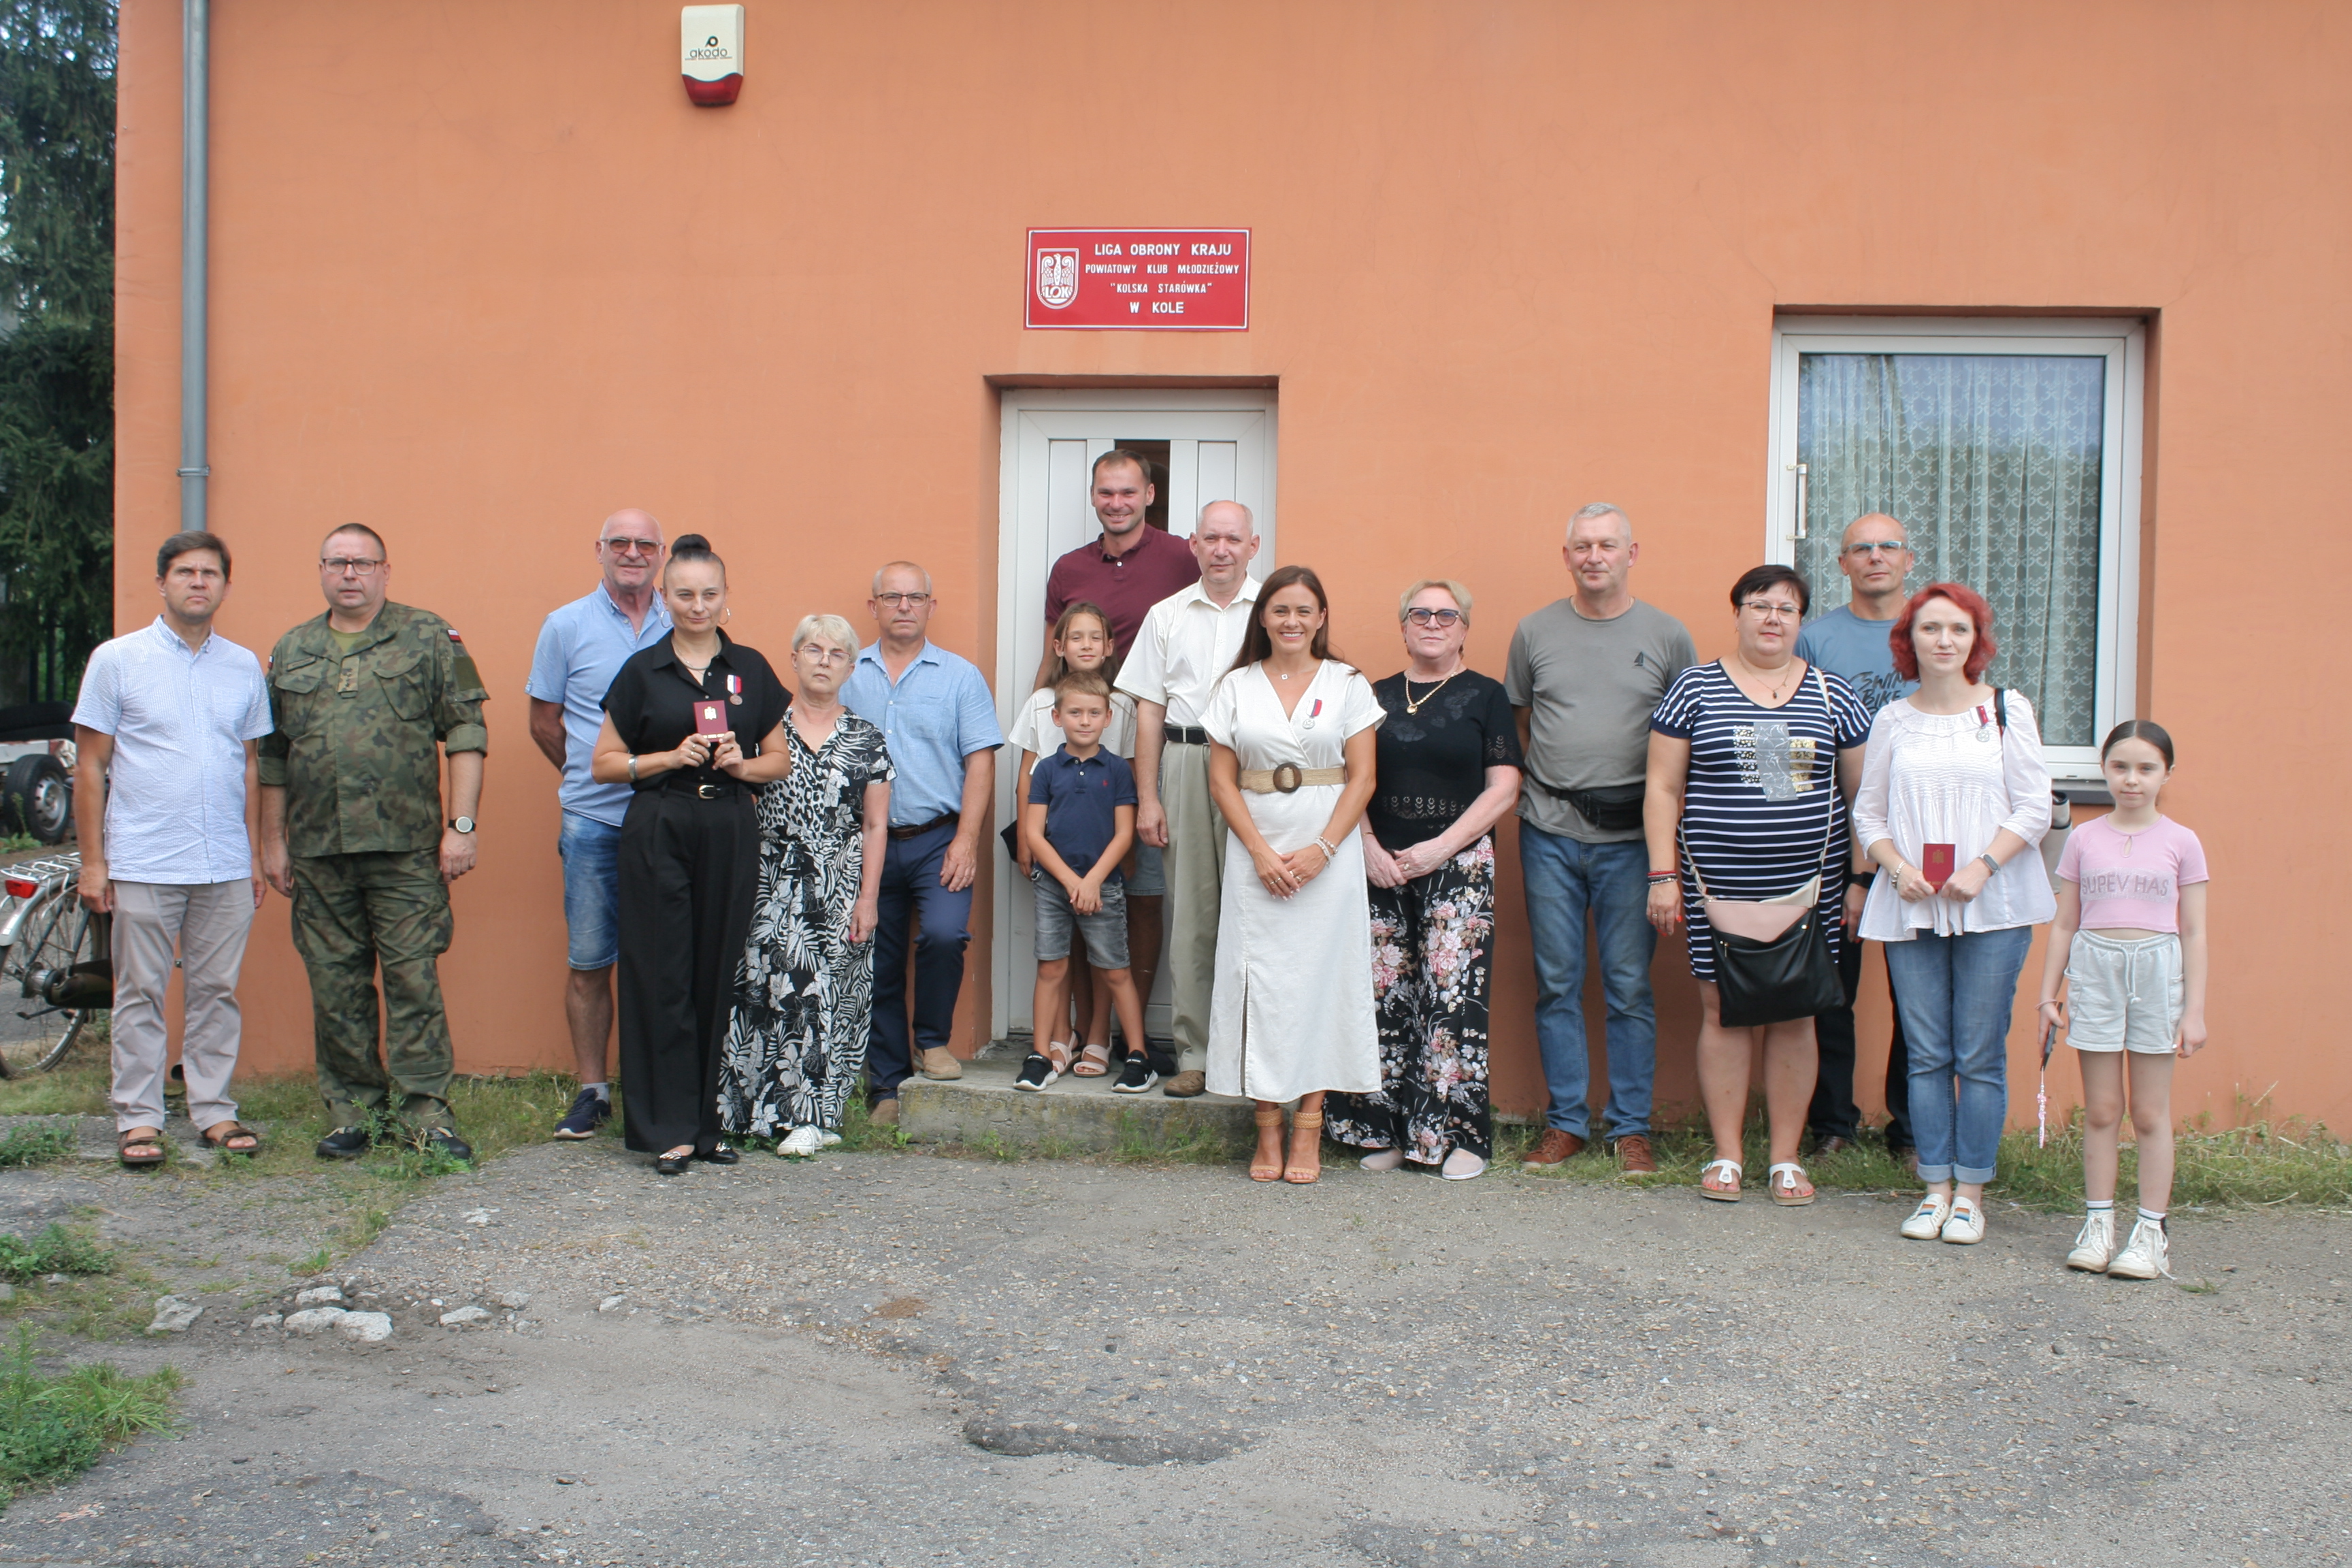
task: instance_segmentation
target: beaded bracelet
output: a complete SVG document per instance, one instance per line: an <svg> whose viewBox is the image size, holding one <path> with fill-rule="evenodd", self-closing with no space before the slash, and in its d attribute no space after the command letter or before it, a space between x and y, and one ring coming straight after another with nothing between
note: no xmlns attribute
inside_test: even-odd
<svg viewBox="0 0 2352 1568"><path fill-rule="evenodd" d="M1319 836L1314 841L1316 845L1326 856L1327 864L1336 861L1337 856L1336 847Z"/></svg>

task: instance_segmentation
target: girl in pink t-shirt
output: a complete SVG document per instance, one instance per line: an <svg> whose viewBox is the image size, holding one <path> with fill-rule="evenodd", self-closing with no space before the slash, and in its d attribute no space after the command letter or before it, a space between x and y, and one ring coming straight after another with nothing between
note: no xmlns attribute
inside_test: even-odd
<svg viewBox="0 0 2352 1568"><path fill-rule="evenodd" d="M2174 1062L2205 1045L2207 866L2195 833L2158 813L2158 797L2173 769L2174 749L2170 735L2150 721L2130 721L2115 728L2102 747L2102 769L2116 802L2113 813L2073 829L2058 863L2058 912L2047 946L2040 1006L2045 1028L2063 1028L2077 1054L2084 1086L2086 1220L2066 1261L2070 1268L2136 1279L2170 1275L2166 1226L2174 1163L2170 1093ZM2123 1248L2115 1249L2114 1202L2126 1076L2138 1156L2138 1216Z"/></svg>

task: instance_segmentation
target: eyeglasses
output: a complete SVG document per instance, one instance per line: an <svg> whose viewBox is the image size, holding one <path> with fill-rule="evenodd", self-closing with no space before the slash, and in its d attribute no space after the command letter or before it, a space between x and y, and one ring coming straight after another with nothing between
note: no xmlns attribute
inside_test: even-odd
<svg viewBox="0 0 2352 1568"><path fill-rule="evenodd" d="M347 574L361 575L370 575L385 563L380 559L337 557L321 558L320 565L331 574L340 575Z"/></svg>
<svg viewBox="0 0 2352 1568"><path fill-rule="evenodd" d="M1859 541L1844 547L1844 553L1858 556L1877 553L1890 555L1907 552L1909 548L1906 542Z"/></svg>
<svg viewBox="0 0 2352 1568"><path fill-rule="evenodd" d="M1405 611L1406 619L1417 626L1426 626L1433 624L1443 627L1450 627L1464 620L1463 613L1454 608L1433 608L1416 606Z"/></svg>
<svg viewBox="0 0 2352 1568"><path fill-rule="evenodd" d="M1755 601L1743 601L1742 609L1757 613L1763 619L1798 619L1802 612L1794 604Z"/></svg>
<svg viewBox="0 0 2352 1568"><path fill-rule="evenodd" d="M896 608L909 608L929 602L933 595L929 593L904 593L890 592L875 594L876 602Z"/></svg>
<svg viewBox="0 0 2352 1568"><path fill-rule="evenodd" d="M600 545L610 547L615 553L642 555L649 557L657 555L663 547L659 541L637 538L613 537L600 540Z"/></svg>

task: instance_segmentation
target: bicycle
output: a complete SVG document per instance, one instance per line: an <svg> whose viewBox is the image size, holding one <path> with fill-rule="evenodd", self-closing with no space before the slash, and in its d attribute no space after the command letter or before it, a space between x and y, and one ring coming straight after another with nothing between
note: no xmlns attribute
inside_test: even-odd
<svg viewBox="0 0 2352 1568"><path fill-rule="evenodd" d="M79 897L81 863L79 850L7 868L0 878L5 899L0 900L0 995L13 984L20 996L42 1005L17 1015L26 1020L57 1017L58 1024L43 1028L32 1065L37 1071L53 1070L69 1056L92 1015L110 1008L113 989L110 916L90 912ZM0 1051L0 1078L14 1078L17 1070Z"/></svg>

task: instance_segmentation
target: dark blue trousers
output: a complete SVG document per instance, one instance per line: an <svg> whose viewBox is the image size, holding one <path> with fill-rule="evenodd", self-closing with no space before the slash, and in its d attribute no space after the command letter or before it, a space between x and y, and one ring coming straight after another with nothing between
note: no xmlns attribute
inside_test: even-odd
<svg viewBox="0 0 2352 1568"><path fill-rule="evenodd" d="M949 1046L963 971L973 889L951 892L940 884L940 872L957 824L950 820L917 837L888 840L880 879L867 1060L870 1099L891 1098L914 1069L914 1051ZM911 1021L906 983L910 942L915 954Z"/></svg>

